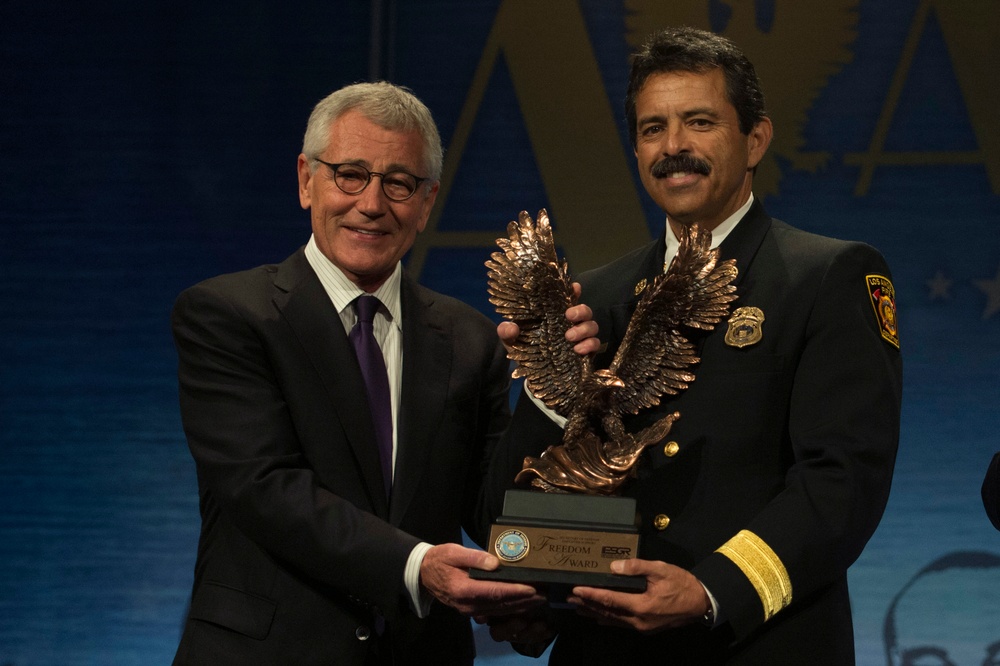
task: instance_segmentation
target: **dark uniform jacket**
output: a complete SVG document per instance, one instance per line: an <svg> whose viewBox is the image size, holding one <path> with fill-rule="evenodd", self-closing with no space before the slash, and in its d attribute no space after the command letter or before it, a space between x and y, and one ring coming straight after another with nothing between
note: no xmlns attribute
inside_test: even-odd
<svg viewBox="0 0 1000 666"><path fill-rule="evenodd" d="M394 487L387 502L361 372L338 314L301 249L282 263L210 279L180 294L173 313L173 329L179 356L180 403L184 428L197 467L202 524L191 604L175 664L362 664L393 655L397 664L470 663L474 653L469 619L436 603L429 618L419 620L409 608L403 582L406 559L416 542L460 542L463 522L473 535L485 455L508 422L508 364L492 323L467 305L420 287L404 273L401 285L403 363Z"/></svg>
<svg viewBox="0 0 1000 666"><path fill-rule="evenodd" d="M716 597L723 622L713 630L697 624L648 636L628 630L603 628L569 613L562 616L551 664L657 663L662 664L849 664L854 662L852 624L846 574L879 523L888 495L898 440L901 394L901 367L890 273L882 257L870 246L812 235L769 218L758 201L720 246L723 259L736 258L738 299L731 308L756 307L763 316L759 341L741 348L725 342L728 325L724 320L710 333L685 331L698 347L701 360L690 388L631 420L633 432L674 410L681 414L665 441L646 450L623 493L636 498L641 522L640 558L670 562L691 571ZM664 237L610 264L581 276L583 301L592 307L608 350L597 358L596 367L606 367L620 343L642 287L664 270ZM498 451L490 488L492 514L500 513L504 491L526 455L535 455L560 440L561 432L529 399L522 398Z"/></svg>

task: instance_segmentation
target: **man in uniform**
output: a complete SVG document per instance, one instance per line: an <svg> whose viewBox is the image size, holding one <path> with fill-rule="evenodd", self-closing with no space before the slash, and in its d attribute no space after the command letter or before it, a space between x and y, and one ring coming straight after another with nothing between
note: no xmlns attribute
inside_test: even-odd
<svg viewBox="0 0 1000 666"><path fill-rule="evenodd" d="M689 664L853 664L853 631L846 573L879 523L889 491L898 440L901 393L901 367L891 275L881 255L868 245L816 236L770 218L752 192L753 173L771 142L772 127L753 65L733 43L712 33L682 27L658 32L632 57L626 114L642 183L666 215L663 236L606 266L580 276L583 300L592 308L607 349L597 356L595 367L608 367L643 290L674 258L682 224L710 230L723 259L735 259L739 272L731 317L709 332L686 330L701 360L691 387L626 423L633 433L675 410L681 414L665 441L646 450L622 494L636 498L640 522L640 558L615 562L616 573L645 576L648 588L641 595L577 586L569 598L577 612L559 613L551 626L558 634L549 663L563 665L627 663ZM498 448L491 474L492 514L500 514L503 495L525 459L560 441L561 428L530 395L521 395L511 426ZM538 623L493 621L492 635L518 644L538 640ZM509 337L511 323L499 329Z"/></svg>

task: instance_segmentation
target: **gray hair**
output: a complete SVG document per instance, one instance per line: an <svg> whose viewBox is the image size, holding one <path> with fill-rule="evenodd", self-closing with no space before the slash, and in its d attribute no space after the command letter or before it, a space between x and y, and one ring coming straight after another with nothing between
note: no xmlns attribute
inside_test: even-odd
<svg viewBox="0 0 1000 666"><path fill-rule="evenodd" d="M311 167L314 171L318 163L314 161L329 145L329 132L331 124L346 112L356 109L372 122L386 129L396 131L417 130L423 139L425 164L428 179L440 180L443 161L443 151L438 130L429 109L407 88L382 81L371 83L358 83L346 86L330 94L316 105L310 115L304 137L302 152L311 162Z"/></svg>

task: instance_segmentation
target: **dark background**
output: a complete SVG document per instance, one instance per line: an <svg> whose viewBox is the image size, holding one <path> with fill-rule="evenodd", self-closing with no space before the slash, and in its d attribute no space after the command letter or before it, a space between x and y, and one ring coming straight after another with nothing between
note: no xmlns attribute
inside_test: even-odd
<svg viewBox="0 0 1000 666"><path fill-rule="evenodd" d="M308 239L308 216L297 205L295 164L307 115L318 99L348 82L384 77L411 87L432 108L447 148L498 10L517 8L517 0L341 2L36 2L0 1L0 578L0 664L169 664L189 593L199 520L194 472L177 415L174 353L167 320L173 299L184 287L215 274L281 260ZM860 663L881 663L882 619L892 597L913 574L936 557L958 549L1000 552L1000 537L987 522L978 497L979 483L997 443L1000 354L1000 155L985 145L971 118L983 105L956 73L956 55L982 47L951 41L938 15L944 4L927 0L864 0L845 4L859 17L849 59L826 80L802 124L803 150L829 153L825 167L809 173L782 159L780 191L764 198L770 214L812 231L870 242L884 252L895 274L905 366L904 423L896 477L885 520L851 574ZM518 211L549 205L505 59L495 66L440 218L440 228L485 230L497 236ZM625 155L632 164L620 110L629 48L623 3L583 0L558 4L582 14ZM424 284L467 300L488 313L483 264L491 249L484 245L430 248L419 274ZM725 30L737 4L754 5L757 28L766 35L791 5L779 0L738 3L695 1L714 29ZM882 117L890 120L884 149L912 155L900 164L878 166L867 192L856 192L860 169L849 155L866 152ZM974 603L927 611L955 624L982 612ZM1000 23L1000 3L968 1L956 5ZM642 192L649 233L657 233L664 218ZM507 651L483 643L484 662L501 664ZM594 221L593 244L616 230L608 221ZM583 193L600 173L575 173ZM994 45L974 55L996 62ZM558 40L558 20L547 30ZM990 132L1000 134L995 111Z"/></svg>

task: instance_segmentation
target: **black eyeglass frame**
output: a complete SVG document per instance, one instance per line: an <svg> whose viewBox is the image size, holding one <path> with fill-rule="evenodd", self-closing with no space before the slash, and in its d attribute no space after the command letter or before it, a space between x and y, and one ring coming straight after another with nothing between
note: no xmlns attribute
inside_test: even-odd
<svg viewBox="0 0 1000 666"><path fill-rule="evenodd" d="M417 191L422 183L431 179L428 177L419 177L404 170L397 170L385 173L372 171L362 165L354 163L330 163L319 158L311 158L316 161L330 168L333 173L333 178L336 186L344 193L352 195L361 194L370 184L373 176L380 176L380 184L383 194L390 200L396 202L403 202L409 200ZM351 192L343 188L337 178L337 170L343 166L349 166L362 170L368 174L368 177L365 185L355 192ZM403 174L414 179L415 183L413 191L408 195L402 199L396 198L389 194L385 188L385 177L396 173Z"/></svg>

